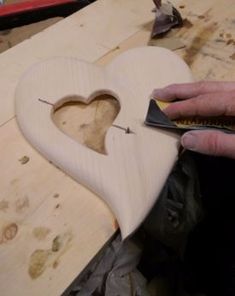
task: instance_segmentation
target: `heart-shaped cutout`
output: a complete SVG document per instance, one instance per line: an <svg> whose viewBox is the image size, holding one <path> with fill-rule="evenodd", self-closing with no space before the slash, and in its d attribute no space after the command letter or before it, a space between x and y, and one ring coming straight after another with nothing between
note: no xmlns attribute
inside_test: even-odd
<svg viewBox="0 0 235 296"><path fill-rule="evenodd" d="M153 47L144 47L130 50L117 57L111 64L103 68L71 58L56 58L42 62L31 68L21 79L16 90L16 113L18 122L25 137L46 157L74 178L95 192L106 201L114 213L120 226L123 239L136 229L146 216L155 202L177 158L179 141L178 136L165 131L150 128L143 125L148 107L148 98L154 88L158 88L173 83L192 82L192 76L188 67L178 56L166 49ZM105 139L105 144L107 155L100 154L75 141L63 133L54 123L51 116L55 109L67 102L75 95L79 101L88 103L101 94L108 94L114 96L120 103L121 109L113 124L109 129Z"/></svg>
<svg viewBox="0 0 235 296"><path fill-rule="evenodd" d="M87 147L93 150L102 154L108 154L105 145L105 137L108 130L117 116L120 110L120 105L118 101L111 95L104 94L100 95L88 104L83 103L78 101L79 99L78 97L74 97L68 98L69 101L58 108L52 113L52 118L56 126L63 132L75 140Z"/></svg>

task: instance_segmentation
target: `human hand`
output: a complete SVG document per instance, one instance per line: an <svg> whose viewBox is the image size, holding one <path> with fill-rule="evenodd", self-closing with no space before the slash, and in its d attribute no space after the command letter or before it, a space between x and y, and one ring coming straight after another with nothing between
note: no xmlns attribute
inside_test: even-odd
<svg viewBox="0 0 235 296"><path fill-rule="evenodd" d="M196 116L204 117L221 116L235 116L235 82L215 82L211 81L209 82L200 82L181 84L173 84L161 89L157 89L153 91L153 97L159 100L170 102L176 99L180 101L172 103L162 111L171 119L175 119ZM193 131L187 132L182 136L181 141L182 146L189 150L210 155L230 157L235 159L235 135L213 130L207 130L203 131Z"/></svg>

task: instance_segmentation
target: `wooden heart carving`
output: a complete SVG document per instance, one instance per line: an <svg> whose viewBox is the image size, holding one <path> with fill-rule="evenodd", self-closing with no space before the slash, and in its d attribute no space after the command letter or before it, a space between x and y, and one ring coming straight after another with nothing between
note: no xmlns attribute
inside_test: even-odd
<svg viewBox="0 0 235 296"><path fill-rule="evenodd" d="M70 99L71 101L56 109L52 115L52 118L55 124L60 130L80 143L93 150L103 154L107 154L105 143L105 137L108 130L113 123L118 114L120 110L120 105L118 101L113 97L109 95L102 95L95 98L91 103L87 104L77 101L77 97L71 97Z"/></svg>
<svg viewBox="0 0 235 296"><path fill-rule="evenodd" d="M105 200L117 218L122 234L124 239L135 230L144 219L157 199L162 188L177 158L178 150L178 136L164 131L150 128L144 125L144 120L148 109L149 97L153 89L165 86L172 83L189 82L193 80L189 68L178 56L166 49L153 47L143 47L130 50L120 55L107 66L103 68L72 58L56 58L44 61L32 67L21 79L16 90L16 114L19 125L23 133L30 143L46 157L75 179L89 188ZM56 127L51 117L53 110L68 101L71 96L76 96L79 101L88 103L99 94L111 94L120 102L121 110L106 135L105 143L107 155L100 154L80 144L65 134ZM127 133L116 125L132 131Z"/></svg>

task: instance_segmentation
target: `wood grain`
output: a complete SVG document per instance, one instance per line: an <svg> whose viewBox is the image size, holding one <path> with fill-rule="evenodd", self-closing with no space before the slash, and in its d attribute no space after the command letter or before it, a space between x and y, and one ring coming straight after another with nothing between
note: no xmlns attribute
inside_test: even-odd
<svg viewBox="0 0 235 296"><path fill-rule="evenodd" d="M100 0L95 3L73 15L0 55L0 68L5 70L0 72L1 107L0 112L0 151L1 155L0 170L0 186L1 190L0 199L0 237L8 226L15 223L17 227L17 233L13 239L4 241L0 246L0 256L1 262L0 273L1 295L13 295L20 292L25 295L59 295L85 267L88 263L110 238L117 228L116 221L107 206L93 194L64 174L38 154L25 140L19 131L14 118L14 91L19 78L26 69L36 62L55 56L71 56L101 65L109 63L113 58L129 48L148 44L152 24L154 16L151 12L152 7L152 0L145 1L119 0ZM184 42L185 48L175 52L185 58L191 51L194 56L190 68L197 79L235 80L234 40L234 0L207 0L203 1L187 0L180 1L172 0L182 13L182 17L188 20L189 26L174 30L170 34ZM30 278L29 271L32 255L37 250L50 250L54 239L59 235L68 232L72 232L72 240L57 260L52 261L50 256L49 262L41 275L35 279ZM51 230L44 240L39 240L34 234L42 227ZM201 34L203 29L216 22L219 24L214 30L213 34ZM192 43L196 36L205 39L202 46L195 49L196 42ZM106 39L107 27L109 36L109 45L103 43ZM26 156L30 159L24 164L20 161ZM102 114L103 107L100 103L98 108ZM106 27L103 24L103 18L106 18ZM65 121L61 113L61 124Z"/></svg>
<svg viewBox="0 0 235 296"><path fill-rule="evenodd" d="M142 24L152 17L151 10L152 4L150 0L143 5L143 1L105 1L101 0L84 9L7 51L0 55L0 67L5 70L0 73L1 84L0 135L0 151L2 158L0 166L0 184L1 188L0 207L1 214L0 225L0 233L4 233L6 226L16 223L18 231L14 239L5 241L1 246L0 257L2 263L0 269L1 295L13 295L21 291L25 295L60 295L71 283L117 230L117 223L109 208L95 195L67 176L37 153L25 140L19 131L14 118L14 98L15 86L23 72L34 63L55 56L72 56L92 62L100 58L121 42L139 30ZM67 232L72 233L72 239L67 247L63 248L60 258L50 257L42 268L43 272L33 280L29 272L33 256L37 250L50 250L54 238ZM107 23L111 24L115 19L115 25L109 26L109 33L114 39L110 38L109 47L102 45L102 40L106 40L105 28L101 28L104 15L104 10ZM50 228L50 233L42 240L35 239L35 229L42 228ZM24 203L24 198L28 198L29 205L16 213L16 202ZM24 164L20 161L25 156L29 158L28 162ZM118 23L121 17L123 26L119 27ZM98 38L94 40L90 37L97 34ZM53 264L56 260L58 264Z"/></svg>
<svg viewBox="0 0 235 296"><path fill-rule="evenodd" d="M90 62L94 62L98 59L117 46L119 43L128 38L140 30L142 25L154 16L151 11L153 5L151 0L144 1L140 0L133 1L119 0L101 0L83 9L71 16L61 21L29 39L8 50L1 55L0 64L0 69L5 69L0 74L0 79L2 86L1 92L4 102L0 112L0 126L14 116L14 90L19 78L25 70L35 63L48 58L56 56L62 56L75 57Z"/></svg>
<svg viewBox="0 0 235 296"><path fill-rule="evenodd" d="M74 97L68 98L68 103L64 104L55 110L52 115L52 118L57 127L66 134L87 147L96 151L100 153L106 154L105 143L105 137L108 130L111 125L118 114L120 110L120 104L113 96L109 95L101 95L88 104L85 104L81 102L76 102Z"/></svg>
<svg viewBox="0 0 235 296"><path fill-rule="evenodd" d="M62 58L52 59L38 64L25 73L16 88L16 113L18 122L23 133L30 143L48 159L78 181L104 199L114 212L120 226L123 238L127 237L135 231L155 203L164 184L177 158L179 137L168 132L145 127L144 122L148 107L148 98L155 87L163 87L172 83L189 82L193 81L191 73L186 64L176 55L166 49L154 47L140 47L126 52L116 58L110 64L103 68L70 58ZM52 123L51 112L62 105L71 101L89 103L101 93L112 94L119 102L121 109L107 133L105 140L104 154L99 154L78 143L63 133ZM98 130L103 126L95 125ZM97 115L95 110L93 117ZM129 133L125 130L129 129Z"/></svg>

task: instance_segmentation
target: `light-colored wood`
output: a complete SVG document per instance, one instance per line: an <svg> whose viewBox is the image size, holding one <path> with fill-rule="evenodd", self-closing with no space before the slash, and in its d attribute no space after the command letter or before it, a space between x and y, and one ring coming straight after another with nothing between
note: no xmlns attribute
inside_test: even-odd
<svg viewBox="0 0 235 296"><path fill-rule="evenodd" d="M42 21L22 26L14 28L4 31L0 31L0 53L1 53L13 47L19 43L25 40L30 38L34 35L44 30L50 26L63 19L62 17L56 17L48 19Z"/></svg>
<svg viewBox="0 0 235 296"><path fill-rule="evenodd" d="M93 194L51 165L26 142L19 131L14 118L14 91L19 78L26 69L36 62L55 56L72 56L101 65L109 63L113 58L129 48L148 44L152 24L154 16L151 12L152 0L141 1L125 0L100 0L90 6L57 24L17 46L0 55L1 102L0 115L0 151L1 155L0 170L0 230L1 238L6 229L15 230L17 225L18 231L16 236L11 235L11 239L0 241L0 273L1 295L14 295L19 292L23 295L60 295L109 239L117 228L117 223L106 205ZM190 22L187 27L171 32L172 36L179 38L186 45L184 49L175 51L182 57L192 56L190 68L197 79L235 80L234 40L234 0L207 0L203 1L187 0L180 1L172 0L184 17ZM60 255L59 261L51 261L54 257L49 256L36 272L29 274L29 264L40 253L36 250L50 250L55 237L71 231L73 236L69 244ZM102 24L105 17L109 35L109 46L102 46L107 30ZM97 102L97 112L102 114L108 105ZM93 107L88 113L90 123L95 119ZM212 34L208 34L210 24L218 23ZM56 120L64 121L63 109ZM66 106L64 112L73 111L73 106ZM47 253L42 253L41 257L45 259ZM70 124L76 128L72 133L76 133L77 126ZM85 23L90 24L86 31ZM76 115L70 119L76 121Z"/></svg>
<svg viewBox="0 0 235 296"><path fill-rule="evenodd" d="M234 20L235 4L234 0L214 0L196 1L192 0L174 1L170 1L178 8L184 20L185 24L182 28L173 30L167 34L167 38L173 37L178 39L185 44L185 48L174 51L181 56L190 67L194 77L199 80L235 80L235 24ZM127 49L148 44L153 21L148 21L142 29L120 44L106 55L97 61L98 64L105 64Z"/></svg>
<svg viewBox="0 0 235 296"><path fill-rule="evenodd" d="M13 295L20 292L24 295L60 295L72 282L106 243L116 231L118 226L116 220L107 206L95 195L64 174L56 167L44 160L24 139L19 131L14 118L14 97L15 87L19 78L26 69L34 63L53 56L71 56L92 62L102 57L124 40L140 30L142 25L152 17L151 10L153 2L131 1L101 0L44 31L0 55L0 69L4 69L0 74L1 83L0 136L0 150L2 158L0 165L0 186L1 190L0 205L1 212L0 237L0 259L2 263L0 269L1 295ZM66 232L72 233L72 239L57 253L48 253L52 248L53 242L57 236L63 237ZM102 45L106 35L106 29L102 26L104 16L108 24L110 39L110 47ZM5 238L4 233L10 229L17 229L9 239ZM122 27L117 23L122 19Z"/></svg>
<svg viewBox="0 0 235 296"><path fill-rule="evenodd" d="M103 68L70 58L59 58L46 61L32 67L21 79L16 90L16 113L17 119L23 133L30 143L48 159L79 182L86 186L105 200L114 213L120 226L123 239L134 232L147 215L155 202L177 158L179 136L143 126L148 107L148 99L154 87L163 87L172 83L189 82L193 81L191 73L186 64L175 54L166 49L154 47L140 47L126 52L119 56L110 64ZM100 94L111 94L119 101L121 109L106 135L105 144L105 155L91 150L70 138L57 128L52 119L51 113L65 103L73 101L90 102ZM129 134L122 129L131 129Z"/></svg>
<svg viewBox="0 0 235 296"><path fill-rule="evenodd" d="M1 94L4 100L4 104L0 110L0 125L14 117L14 91L18 80L22 73L33 64L40 61L51 57L60 56L76 57L89 62L94 62L114 48L121 42L141 30L145 23L152 19L154 16L151 11L153 5L151 0L144 1L142 0L129 1L123 0L101 0L81 10L77 13L50 27L44 31L21 43L3 53L0 62L0 69L4 69L0 74L0 79L2 87Z"/></svg>
<svg viewBox="0 0 235 296"><path fill-rule="evenodd" d="M120 110L120 105L118 101L110 95L104 94L98 97L88 104L81 103L73 100L78 98L71 97L71 102L64 104L59 108L56 109L52 114L52 118L56 126L63 132L80 143L93 150L104 154L106 153L105 144L105 136L107 132Z"/></svg>

